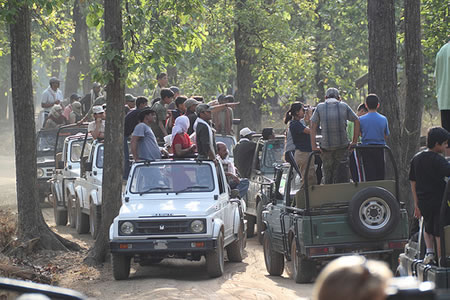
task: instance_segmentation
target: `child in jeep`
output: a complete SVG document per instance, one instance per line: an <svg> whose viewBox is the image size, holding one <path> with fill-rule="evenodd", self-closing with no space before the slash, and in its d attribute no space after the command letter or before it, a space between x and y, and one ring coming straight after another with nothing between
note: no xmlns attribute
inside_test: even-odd
<svg viewBox="0 0 450 300"><path fill-rule="evenodd" d="M440 257L439 216L441 204L446 184L444 178L450 175L450 164L442 155L447 147L450 136L449 132L443 128L439 127L434 127L428 130L427 141L427 150L417 153L414 157L411 162L409 177L415 206L414 214L417 219L423 216L425 227L424 237L426 246L426 254L424 260L425 264L433 263L436 264L436 259L434 247L434 240L436 240L438 257Z"/></svg>

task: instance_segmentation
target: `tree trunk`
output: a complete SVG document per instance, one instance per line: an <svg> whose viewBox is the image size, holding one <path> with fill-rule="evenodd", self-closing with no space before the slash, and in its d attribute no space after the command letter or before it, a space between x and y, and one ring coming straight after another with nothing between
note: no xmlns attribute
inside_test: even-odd
<svg viewBox="0 0 450 300"><path fill-rule="evenodd" d="M79 0L75 0L73 10L73 21L75 28L67 66L64 94L65 97L69 97L73 93L78 92L80 85L80 75L83 74L86 76L83 81L83 93L89 93L91 84L89 76L89 46L87 38L87 27L85 18L82 13L80 2Z"/></svg>
<svg viewBox="0 0 450 300"><path fill-rule="evenodd" d="M10 25L11 57L11 78L14 118L15 152L18 217L18 238L26 244L31 240L37 240L33 245L38 249L51 249L56 250L79 249L79 246L60 237L50 230L44 220L39 204L37 192L36 138L35 131L35 122L29 120L34 120L34 110L32 86L32 66L31 51L30 28L31 22L29 9L27 5L23 4L16 4L17 13L14 19L15 23Z"/></svg>
<svg viewBox="0 0 450 300"><path fill-rule="evenodd" d="M235 26L234 30L235 48L235 53L237 73L237 90L235 95L236 99L240 104L236 110L236 116L241 118L240 127L248 127L254 130L261 130L261 113L260 106L252 96L252 87L254 83L254 79L252 73L252 66L256 60L255 56L251 54L248 48L249 41L248 30L244 30L248 20L245 22L241 22L238 17L235 16ZM235 6L235 11L246 9L245 6L246 0L237 0Z"/></svg>
<svg viewBox="0 0 450 300"><path fill-rule="evenodd" d="M406 173L409 169L409 162L417 151L419 147L421 126L422 120L424 96L423 85L423 58L421 46L421 31L420 8L420 0L409 0L404 2L405 14L405 63L406 85L406 104L403 135L402 143L403 149L402 153L404 154L402 164L406 169ZM408 210L411 217L413 212L413 200L408 205Z"/></svg>
<svg viewBox="0 0 450 300"><path fill-rule="evenodd" d="M124 87L124 81L126 74L122 73L124 69L124 60L122 56L123 45L122 34L122 25L121 0L104 0L105 35L106 49L107 53L114 52L115 56L110 60L106 61L107 72L113 75L107 85L108 105L105 133L105 143L104 164L102 198L102 219L99 234L94 245L90 250L85 262L92 265L104 262L109 249L109 228L118 213L121 203L122 183L123 165L122 167L123 155L123 128L124 112L123 108L125 88Z"/></svg>

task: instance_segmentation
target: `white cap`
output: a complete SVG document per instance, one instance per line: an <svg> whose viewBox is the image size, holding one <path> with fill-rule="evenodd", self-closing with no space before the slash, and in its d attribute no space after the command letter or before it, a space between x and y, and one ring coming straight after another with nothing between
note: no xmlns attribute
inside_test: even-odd
<svg viewBox="0 0 450 300"><path fill-rule="evenodd" d="M93 106L92 110L94 114L97 114L104 113L104 110L102 106L98 105L99 106Z"/></svg>
<svg viewBox="0 0 450 300"><path fill-rule="evenodd" d="M255 134L255 132L251 130L247 127L244 128L240 130L240 136L242 137L246 137L244 136Z"/></svg>

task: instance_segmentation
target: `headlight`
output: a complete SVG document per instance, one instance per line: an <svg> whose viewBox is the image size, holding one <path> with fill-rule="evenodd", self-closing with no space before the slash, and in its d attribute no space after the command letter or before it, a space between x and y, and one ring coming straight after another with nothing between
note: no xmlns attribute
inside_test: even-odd
<svg viewBox="0 0 450 300"><path fill-rule="evenodd" d="M133 223L127 221L123 223L122 223L120 227L120 230L123 234L128 235L132 234L134 231L134 227Z"/></svg>
<svg viewBox="0 0 450 300"><path fill-rule="evenodd" d="M204 231L204 225L203 221L199 220L193 220L190 225L191 231L195 233L199 233Z"/></svg>
<svg viewBox="0 0 450 300"><path fill-rule="evenodd" d="M40 178L44 176L44 170L42 168L38 168L37 171L37 177Z"/></svg>

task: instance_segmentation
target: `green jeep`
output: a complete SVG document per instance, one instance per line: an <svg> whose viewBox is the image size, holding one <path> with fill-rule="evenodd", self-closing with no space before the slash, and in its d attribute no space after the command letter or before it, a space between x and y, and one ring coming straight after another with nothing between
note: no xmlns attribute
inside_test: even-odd
<svg viewBox="0 0 450 300"><path fill-rule="evenodd" d="M331 184L309 185L305 177L305 189L300 189L301 177L298 168L286 164L278 167L271 195L271 202L263 212L264 231L263 242L265 262L269 275L282 275L286 258L288 275L298 283L312 282L321 267L334 258L345 255L358 254L387 261L393 270L397 267L399 254L408 240L408 220L407 213L399 199L398 174L390 149L384 145L385 151L385 160L392 163L387 173L392 173L392 179L374 181ZM306 170L313 161L315 153L311 153ZM356 146L356 153L368 146Z"/></svg>

